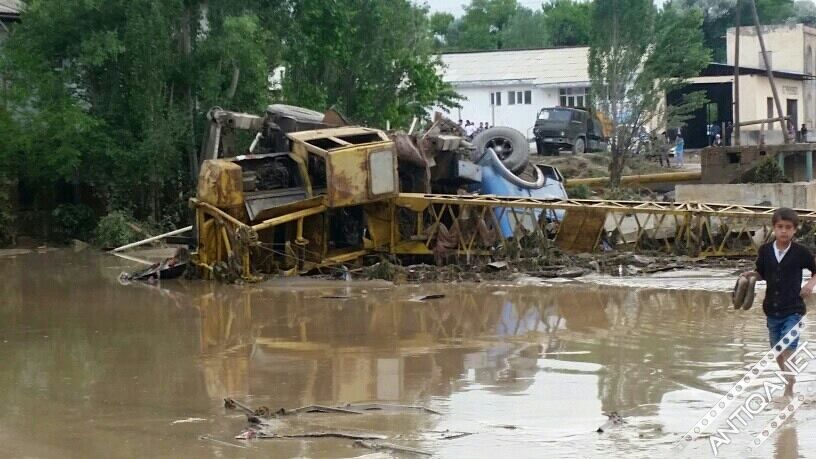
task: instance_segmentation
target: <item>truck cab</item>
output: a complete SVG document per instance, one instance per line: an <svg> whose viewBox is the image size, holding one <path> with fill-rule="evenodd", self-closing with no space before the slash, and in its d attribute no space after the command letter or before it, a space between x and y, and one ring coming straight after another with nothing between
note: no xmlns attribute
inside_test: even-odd
<svg viewBox="0 0 816 459"><path fill-rule="evenodd" d="M534 128L534 132L537 150L539 154L548 155L557 155L561 149L569 149L575 154L580 154L591 151L605 151L607 138L604 134L603 124L595 115L585 110L568 107L548 107L541 110L538 114Z"/></svg>

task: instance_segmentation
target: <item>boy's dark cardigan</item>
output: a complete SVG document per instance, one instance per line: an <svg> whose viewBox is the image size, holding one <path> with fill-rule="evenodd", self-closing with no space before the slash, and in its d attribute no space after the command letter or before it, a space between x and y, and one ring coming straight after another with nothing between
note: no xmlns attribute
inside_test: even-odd
<svg viewBox="0 0 816 459"><path fill-rule="evenodd" d="M780 317L796 313L804 315L806 311L805 303L800 295L802 282L802 269L808 269L812 275L816 275L816 265L813 254L806 247L791 241L791 245L780 263L777 262L773 241L762 245L759 250L756 262L756 270L767 283L767 287L763 305L763 312L768 316Z"/></svg>

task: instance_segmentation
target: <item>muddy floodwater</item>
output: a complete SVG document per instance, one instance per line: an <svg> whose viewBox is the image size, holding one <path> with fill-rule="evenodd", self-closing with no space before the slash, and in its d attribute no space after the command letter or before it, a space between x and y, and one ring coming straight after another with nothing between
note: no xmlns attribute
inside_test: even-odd
<svg viewBox="0 0 816 459"><path fill-rule="evenodd" d="M731 278L706 283L675 276L627 287L580 282L557 284L443 284L395 286L379 282L291 280L236 287L200 281L166 280L160 286L120 285L117 275L138 265L90 250L80 252L12 253L0 257L0 457L192 457L327 457L425 457L412 453L367 449L341 438L235 439L250 426L242 413L225 409L223 399L228 396L252 407L287 408L369 402L424 406L437 412L379 411L363 414L306 414L276 419L279 432L358 432L382 435L388 443L423 450L444 458L643 457L712 457L708 438L697 439L682 451L669 449L768 351L767 334L760 306L737 312L730 307ZM745 448L777 411L770 404L721 450L719 457L816 457L816 404L808 402L760 447L749 455ZM624 422L597 434L610 412L618 412ZM800 380L816 379L816 365L810 366ZM445 298L416 301L425 294L445 294Z"/></svg>

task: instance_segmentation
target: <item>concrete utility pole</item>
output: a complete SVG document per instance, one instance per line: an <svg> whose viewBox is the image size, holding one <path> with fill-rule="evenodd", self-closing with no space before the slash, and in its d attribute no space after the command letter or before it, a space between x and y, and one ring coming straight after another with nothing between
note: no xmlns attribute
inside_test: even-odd
<svg viewBox="0 0 816 459"><path fill-rule="evenodd" d="M787 124L782 111L782 108L772 71L771 64L769 61L765 45L763 36L761 31L761 27L757 11L755 0L750 0L751 9L755 24L757 35L766 69L773 95L774 100L777 110L782 128L784 143L789 143L789 138Z"/></svg>
<svg viewBox="0 0 816 459"><path fill-rule="evenodd" d="M736 11L735 46L734 71L734 79L733 88L734 92L733 113L733 145L740 146L740 134L741 130L740 125L740 95L739 88L740 48L740 34L741 12L741 4L740 0L737 0L736 7Z"/></svg>

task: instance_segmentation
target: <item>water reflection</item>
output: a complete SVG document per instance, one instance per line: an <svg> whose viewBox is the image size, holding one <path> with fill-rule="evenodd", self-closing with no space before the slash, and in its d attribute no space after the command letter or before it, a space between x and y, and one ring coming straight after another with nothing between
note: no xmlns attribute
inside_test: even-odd
<svg viewBox="0 0 816 459"><path fill-rule="evenodd" d="M496 288L480 287L455 292L455 297L421 303L406 301L412 295L400 289L376 290L354 289L350 299L323 298L337 293L329 288L271 292L262 288L212 292L196 297L195 303L201 314L201 347L209 395L264 393L264 386L282 387L276 396L303 404L325 401L416 400L428 394L449 395L460 379L484 385L486 390L502 393L519 393L529 387L542 359L600 364L604 370L598 372L598 393L603 410L612 411L659 403L664 393L677 387L678 377L690 385L698 385L699 368L683 368L683 361L741 361L746 351L738 346L700 349L694 344L699 341L723 342L723 337L712 337L710 318L725 315L725 296L706 292L669 292L588 287L583 288L515 289L495 295Z"/></svg>
<svg viewBox="0 0 816 459"><path fill-rule="evenodd" d="M201 434L215 432L228 441L242 422L225 416L219 406L221 397L238 397L275 408L378 400L431 405L446 413L443 418L401 423L396 431L454 428L481 432L476 450L471 442L449 442L431 445L443 458L503 454L523 444L519 457L599 457L620 453L649 457L690 427L705 410L701 394L721 394L765 346L766 334L760 311L733 312L726 292L612 288L577 284L558 286L433 285L388 287L376 284L324 284L307 282L235 287L202 282L165 282L159 289L142 285L121 286L114 280L122 267L117 260L90 255L61 253L0 259L1 337L0 401L6 409L0 416L0 429L22 439L30 431L40 431L50 452L63 452L79 438L86 439L76 455L105 456L107 445L127 439L115 455L129 455L133 444L150 444L158 456L177 451L180 445L207 457L216 449L228 458L236 453L197 441ZM798 426L780 430L770 448L779 457L796 457L799 447ZM629 420L628 428L602 437L593 432L610 411L618 411ZM364 454L353 450L303 450L302 444L280 456L301 455L346 457ZM207 419L209 423L184 425L167 432L170 421L191 416ZM445 299L418 302L409 300L421 293L446 293ZM30 446L12 442L11 455L29 456ZM254 445L264 455L281 446ZM490 426L512 424L516 430L498 430Z"/></svg>

